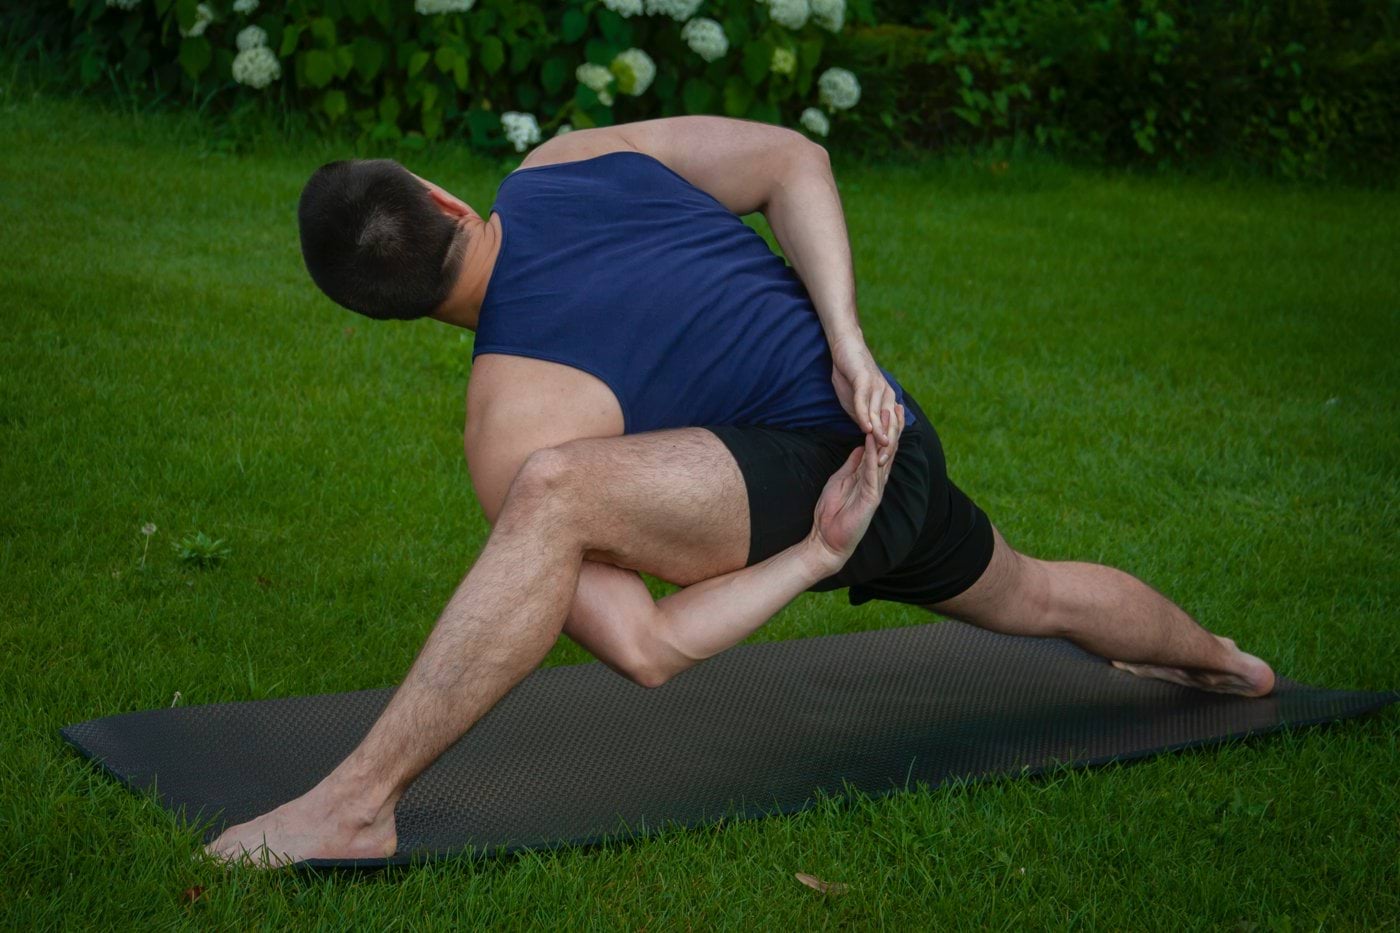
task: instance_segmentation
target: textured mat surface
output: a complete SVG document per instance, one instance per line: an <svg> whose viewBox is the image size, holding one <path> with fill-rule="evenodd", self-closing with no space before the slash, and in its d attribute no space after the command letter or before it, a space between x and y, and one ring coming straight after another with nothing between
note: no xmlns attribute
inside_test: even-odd
<svg viewBox="0 0 1400 933"><path fill-rule="evenodd" d="M1253 700L1206 693L1129 675L1063 641L1001 637L956 622L738 647L691 670L656 690L641 689L598 663L535 671L422 776L397 805L400 852L394 859L582 844L730 817L752 817L802 809L818 790L839 795L845 782L873 796L951 779L1038 772L1057 763L1098 764L1361 714L1400 700L1400 694L1322 690L1281 679L1273 696ZM386 690L133 712L63 728L64 738L133 789L155 788L162 805L196 822L211 819L209 839L223 826L253 817L309 789L356 745L391 696Z"/></svg>

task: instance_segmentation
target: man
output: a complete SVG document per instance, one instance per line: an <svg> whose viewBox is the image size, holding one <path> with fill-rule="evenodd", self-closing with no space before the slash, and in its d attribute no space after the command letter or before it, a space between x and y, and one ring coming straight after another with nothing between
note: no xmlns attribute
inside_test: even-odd
<svg viewBox="0 0 1400 933"><path fill-rule="evenodd" d="M1171 602L1128 574L1093 564L1039 561L1012 550L982 512L948 480L937 435L915 400L873 362L857 322L854 280L841 207L824 149L782 128L718 118L682 117L575 132L539 146L504 182L486 220L451 194L390 162L331 163L312 176L299 206L303 251L311 277L336 302L374 317L430 317L477 331L464 442L472 480L493 531L384 713L354 752L309 793L222 835L209 849L224 858L381 857L395 850L393 806L413 779L539 663L562 630L623 675L650 687L737 643L803 590L849 586L852 603L877 598L904 602L1004 633L1065 637L1135 673L1246 695L1266 695L1274 683L1268 665L1202 628ZM763 211L792 268L738 218ZM686 587L654 602L638 570Z"/></svg>

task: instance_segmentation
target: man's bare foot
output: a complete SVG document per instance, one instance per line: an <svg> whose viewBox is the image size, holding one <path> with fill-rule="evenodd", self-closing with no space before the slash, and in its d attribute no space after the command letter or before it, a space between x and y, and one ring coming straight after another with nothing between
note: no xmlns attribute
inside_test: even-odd
<svg viewBox="0 0 1400 933"><path fill-rule="evenodd" d="M1267 695L1273 690L1275 677L1269 665L1259 658L1241 651L1231 639L1215 636L1228 651L1223 669L1208 670L1160 666L1113 661L1113 666L1139 676L1162 680L1208 691L1259 697Z"/></svg>
<svg viewBox="0 0 1400 933"><path fill-rule="evenodd" d="M205 848L206 853L227 864L251 865L257 867L277 867L312 858L341 859L380 859L394 855L397 843L392 804L371 813L362 808L346 805L318 785L306 794L252 820L229 828Z"/></svg>

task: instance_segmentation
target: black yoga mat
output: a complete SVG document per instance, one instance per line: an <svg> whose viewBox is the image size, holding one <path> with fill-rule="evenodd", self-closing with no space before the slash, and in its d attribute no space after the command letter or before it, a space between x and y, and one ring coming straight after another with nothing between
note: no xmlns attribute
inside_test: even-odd
<svg viewBox="0 0 1400 933"><path fill-rule="evenodd" d="M737 647L679 676L661 688L644 690L597 663L536 670L416 781L397 806L399 852L388 864L471 851L477 855L648 834L663 828L800 810L816 793L842 794L844 782L873 796L956 778L1035 773L1058 763L1093 765L1363 714L1400 700L1400 694L1324 690L1280 679L1275 694L1261 700L1230 697L1135 677L1060 640L1003 637L955 622ZM61 730L68 742L134 789L155 789L163 806L194 821L213 819L206 838L305 792L356 746L392 693L382 690L135 712L80 723ZM353 862L313 861L306 864L341 868Z"/></svg>

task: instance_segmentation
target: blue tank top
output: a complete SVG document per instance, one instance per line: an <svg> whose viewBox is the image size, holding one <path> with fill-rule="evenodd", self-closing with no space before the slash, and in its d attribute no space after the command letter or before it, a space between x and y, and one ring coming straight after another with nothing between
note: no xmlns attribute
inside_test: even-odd
<svg viewBox="0 0 1400 933"><path fill-rule="evenodd" d="M621 405L626 433L707 425L761 425L861 433L840 405L831 382L832 360L819 319L800 278L755 231L722 204L649 155L623 150L583 160L515 170L502 181L492 210L499 215L503 238L481 307L473 354L502 353L558 362L592 374L609 386ZM902 403L902 389L886 371L885 375Z"/></svg>

